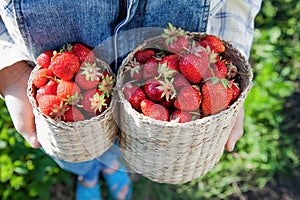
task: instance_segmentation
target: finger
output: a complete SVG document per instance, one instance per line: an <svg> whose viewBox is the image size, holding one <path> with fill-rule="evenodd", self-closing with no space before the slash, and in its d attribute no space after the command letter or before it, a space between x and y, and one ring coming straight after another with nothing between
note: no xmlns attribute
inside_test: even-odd
<svg viewBox="0 0 300 200"><path fill-rule="evenodd" d="M29 102L25 100L22 100L12 95L7 95L5 98L6 105L10 114L13 123L15 128L33 148L38 148L41 146L38 141L36 133L34 120L34 116L32 112L32 108Z"/></svg>
<svg viewBox="0 0 300 200"><path fill-rule="evenodd" d="M244 109L242 109L239 113L237 117L237 119L233 128L230 134L225 147L226 147L226 150L230 152L234 150L235 145L237 141L241 138L243 134L243 130L244 114Z"/></svg>
<svg viewBox="0 0 300 200"><path fill-rule="evenodd" d="M41 146L39 142L38 141L36 132L32 132L34 133L26 134L22 134L22 135L27 142L29 143L32 148L40 148Z"/></svg>

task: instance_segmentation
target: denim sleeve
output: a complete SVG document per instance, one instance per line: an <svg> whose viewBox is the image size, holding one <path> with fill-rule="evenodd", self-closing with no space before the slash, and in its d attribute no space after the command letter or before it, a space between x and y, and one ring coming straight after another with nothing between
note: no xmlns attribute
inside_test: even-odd
<svg viewBox="0 0 300 200"><path fill-rule="evenodd" d="M14 42L11 36L10 36L2 19L0 18L0 64L0 70L13 64L19 61L24 60L28 60L28 58L24 52L22 52L21 48Z"/></svg>
<svg viewBox="0 0 300 200"><path fill-rule="evenodd" d="M262 0L254 0L250 1L246 0L224 0L219 3L214 5L216 6L212 6L208 22L207 33L216 35L225 40L230 42L238 49L249 59L250 54L250 50L252 45L254 33L254 21L256 16L260 10Z"/></svg>

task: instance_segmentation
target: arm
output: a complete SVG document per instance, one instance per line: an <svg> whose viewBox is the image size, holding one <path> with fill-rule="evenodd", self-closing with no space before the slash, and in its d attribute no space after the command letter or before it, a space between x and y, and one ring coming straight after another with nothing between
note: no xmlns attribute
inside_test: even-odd
<svg viewBox="0 0 300 200"><path fill-rule="evenodd" d="M227 0L225 1L214 1L211 7L207 32L218 36L232 43L235 47L239 49L242 54L249 58L251 46L252 46L254 31L254 20L260 9L261 5L261 0L245 1L247 0ZM237 116L237 120L231 133L230 134L226 144L226 150L230 152L234 150L234 147L239 138L243 136L244 109L242 109Z"/></svg>
<svg viewBox="0 0 300 200"><path fill-rule="evenodd" d="M35 127L34 118L31 105L27 97L27 83L32 67L22 60L26 59L26 55L22 53L9 35L0 17L0 61L1 59L0 68L0 94L2 94L14 125L16 129L29 143L32 147L37 148L41 145L38 143L35 131Z"/></svg>

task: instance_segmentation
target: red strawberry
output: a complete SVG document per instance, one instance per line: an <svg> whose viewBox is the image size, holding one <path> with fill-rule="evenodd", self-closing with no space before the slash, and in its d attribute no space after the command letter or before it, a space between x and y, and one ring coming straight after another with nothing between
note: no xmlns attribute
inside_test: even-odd
<svg viewBox="0 0 300 200"><path fill-rule="evenodd" d="M229 82L229 84L232 90L232 98L230 102L230 104L234 103L238 98L241 92L239 87L238 86L237 82L236 84L233 80Z"/></svg>
<svg viewBox="0 0 300 200"><path fill-rule="evenodd" d="M78 57L80 63L86 62L87 63L93 63L95 60L95 56L93 51L86 45L78 42L79 43L68 44L64 46L64 50L69 52L72 53Z"/></svg>
<svg viewBox="0 0 300 200"><path fill-rule="evenodd" d="M98 114L99 114L106 110L108 106L109 102L109 101L102 93L102 92L97 89L90 89L86 91L85 91L82 98L81 103L83 109L88 112L92 112Z"/></svg>
<svg viewBox="0 0 300 200"><path fill-rule="evenodd" d="M140 105L141 109L141 112L146 116L150 115L149 114L150 107L154 105L155 103L153 101L146 99L145 99L141 101Z"/></svg>
<svg viewBox="0 0 300 200"><path fill-rule="evenodd" d="M165 99L167 100L175 98L176 92L172 83L167 79L161 80L153 79L149 79L144 85L143 87L146 95L150 100L157 102L161 101Z"/></svg>
<svg viewBox="0 0 300 200"><path fill-rule="evenodd" d="M69 107L66 111L62 117L62 120L66 122L70 122L83 121L85 118L81 111L77 108L72 106L73 107Z"/></svg>
<svg viewBox="0 0 300 200"><path fill-rule="evenodd" d="M50 80L47 84L38 89L36 93L36 100L38 101L41 96L46 95L56 95L57 93L57 86L59 84L55 81L54 80Z"/></svg>
<svg viewBox="0 0 300 200"><path fill-rule="evenodd" d="M105 97L110 97L113 91L114 86L116 81L114 76L111 74L107 72L103 72L101 75L101 79L98 86L99 92L100 90Z"/></svg>
<svg viewBox="0 0 300 200"><path fill-rule="evenodd" d="M179 70L178 65L179 59L180 57L176 54L170 54L172 55L168 55L164 57L163 57L160 63L162 64L166 63L166 67L169 69L175 70L177 71Z"/></svg>
<svg viewBox="0 0 300 200"><path fill-rule="evenodd" d="M140 63L140 64L144 64L151 58L155 56L155 51L151 49L147 49L143 50L136 52L135 57L136 61Z"/></svg>
<svg viewBox="0 0 300 200"><path fill-rule="evenodd" d="M205 76L204 78L206 79L207 78L216 77L221 79L222 78L226 78L227 74L227 69L226 64L222 61L220 60L215 63L211 63L209 69L209 70Z"/></svg>
<svg viewBox="0 0 300 200"><path fill-rule="evenodd" d="M47 68L41 68L33 72L33 80L32 80L34 85L38 88L42 87L42 86L46 85L49 80L53 75L51 71Z"/></svg>
<svg viewBox="0 0 300 200"><path fill-rule="evenodd" d="M153 105L149 108L148 113L146 116L147 116L154 119L164 121L169 121L169 111L163 106L159 104L155 104Z"/></svg>
<svg viewBox="0 0 300 200"><path fill-rule="evenodd" d="M177 110L173 112L170 116L170 121L174 121L172 120L178 121L178 123L183 123L188 122L192 120L192 114L191 114L188 112L183 111L179 110Z"/></svg>
<svg viewBox="0 0 300 200"><path fill-rule="evenodd" d="M97 87L98 83L99 83L101 74L99 71L100 70L97 66L96 63L91 64L87 63L84 62L81 66L79 71L78 72L75 77L75 81L77 85L78 84L81 89L85 90Z"/></svg>
<svg viewBox="0 0 300 200"><path fill-rule="evenodd" d="M198 88L195 86L188 85L188 86L181 87L183 88L179 91L177 98L174 103L174 105L177 109L185 111L195 111L198 109L199 109L202 98L201 94Z"/></svg>
<svg viewBox="0 0 300 200"><path fill-rule="evenodd" d="M144 65L143 66L143 76L144 80L151 79L149 78L154 78L158 73L158 65L159 61L155 58L153 57L149 59L148 59Z"/></svg>
<svg viewBox="0 0 300 200"><path fill-rule="evenodd" d="M158 80L154 79L150 79L144 84L143 88L147 97L151 100L154 101L158 102L163 100L163 99L162 95L164 91L160 89L159 90L159 86L161 86L161 84Z"/></svg>
<svg viewBox="0 0 300 200"><path fill-rule="evenodd" d="M216 65L215 76L219 78L226 78L227 74L227 69L226 65L222 60L218 60L215 64Z"/></svg>
<svg viewBox="0 0 300 200"><path fill-rule="evenodd" d="M174 107L175 98L173 98L168 100L166 99L165 99L160 102L159 103L169 110L172 110Z"/></svg>
<svg viewBox="0 0 300 200"><path fill-rule="evenodd" d="M61 80L58 85L57 88L57 96L63 100L66 101L68 101L69 104L74 105L78 103L80 99L80 95L81 91L80 87L74 82L72 81L67 81Z"/></svg>
<svg viewBox="0 0 300 200"><path fill-rule="evenodd" d="M205 49L204 50L202 46L195 47L194 43L189 53L182 56L179 61L179 69L182 74L183 75L192 83L199 83L203 80L203 76L207 73L210 61L209 62L209 57Z"/></svg>
<svg viewBox="0 0 300 200"><path fill-rule="evenodd" d="M139 112L141 111L141 106L140 104L142 100L146 99L146 96L144 92L140 87L133 85L130 83L126 83L123 88L123 92L126 98L132 106L133 108Z"/></svg>
<svg viewBox="0 0 300 200"><path fill-rule="evenodd" d="M216 36L212 35L208 35L201 39L200 43L205 45L206 42L206 45L210 46L210 49L216 51L214 52L220 53L225 51L225 47L221 40Z"/></svg>
<svg viewBox="0 0 300 200"><path fill-rule="evenodd" d="M164 37L164 42L168 51L174 53L181 53L187 51L187 50L189 46L189 42L185 31L179 28L174 27L173 25L169 23L167 28L165 29L163 34L162 35L163 39Z"/></svg>
<svg viewBox="0 0 300 200"><path fill-rule="evenodd" d="M49 67L51 62L51 58L53 57L53 50L48 50L46 51L45 51L38 56L36 60L37 65L38 65L44 68L48 68Z"/></svg>
<svg viewBox="0 0 300 200"><path fill-rule="evenodd" d="M73 54L69 52L65 52L61 53L55 54L49 67L49 68L53 73L53 74L62 79L66 81L71 80L73 77L75 73L77 73L80 67L79 59Z"/></svg>
<svg viewBox="0 0 300 200"><path fill-rule="evenodd" d="M134 80L142 80L143 76L143 68L141 64L134 59L129 62L125 68L125 72L127 76L126 79L127 79L126 82L128 82Z"/></svg>
<svg viewBox="0 0 300 200"><path fill-rule="evenodd" d="M158 68L158 76L154 78L157 78L155 79L162 78L171 78L179 72L177 71L167 67L167 62L163 62L165 63L159 63Z"/></svg>
<svg viewBox="0 0 300 200"><path fill-rule="evenodd" d="M45 95L38 99L38 106L42 113L48 116L53 118L60 119L62 115L63 115L65 111L65 107L63 104L62 100L58 97L54 95Z"/></svg>
<svg viewBox="0 0 300 200"><path fill-rule="evenodd" d="M211 78L204 83L202 87L202 95L203 99L202 102L202 106L203 112L207 115L214 114L226 109L228 106L232 98L232 91L229 87L228 81L225 79Z"/></svg>
<svg viewBox="0 0 300 200"><path fill-rule="evenodd" d="M170 43L167 43L167 48L169 52L176 53L181 53L185 52L188 48L189 44L188 40L186 36L179 36L175 37Z"/></svg>
<svg viewBox="0 0 300 200"><path fill-rule="evenodd" d="M174 78L174 82L173 82L175 90L178 92L179 92L181 88L187 85L190 85L189 81L181 74L177 74Z"/></svg>

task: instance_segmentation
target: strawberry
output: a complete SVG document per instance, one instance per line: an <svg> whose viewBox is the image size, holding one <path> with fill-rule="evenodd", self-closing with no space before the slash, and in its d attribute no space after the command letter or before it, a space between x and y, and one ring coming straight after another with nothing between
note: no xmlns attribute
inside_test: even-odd
<svg viewBox="0 0 300 200"><path fill-rule="evenodd" d="M72 106L68 107L61 119L66 122L70 122L83 121L85 118L81 111L78 108Z"/></svg>
<svg viewBox="0 0 300 200"><path fill-rule="evenodd" d="M227 69L226 64L221 60L219 60L215 63L211 63L209 69L209 71L207 71L207 75L206 73L204 77L205 79L207 78L216 77L221 79L222 78L226 78L227 74Z"/></svg>
<svg viewBox="0 0 300 200"><path fill-rule="evenodd" d="M158 73L158 65L159 61L155 58L153 57L149 59L146 62L143 66L143 76L144 80L149 80L147 79L154 78Z"/></svg>
<svg viewBox="0 0 300 200"><path fill-rule="evenodd" d="M201 94L198 88L199 87L188 85L183 87L182 87L178 94L178 95L174 103L174 105L177 109L185 111L195 111L198 109L199 109L202 98Z"/></svg>
<svg viewBox="0 0 300 200"><path fill-rule="evenodd" d="M202 89L202 95L203 99L202 102L202 106L203 112L207 115L214 114L219 112L227 108L232 98L232 90L231 90L227 80L225 79L223 79L213 78L209 79L203 84Z"/></svg>
<svg viewBox="0 0 300 200"><path fill-rule="evenodd" d="M169 100L165 99L160 102L159 103L169 110L172 110L174 107L175 98L171 98L173 99L167 99Z"/></svg>
<svg viewBox="0 0 300 200"><path fill-rule="evenodd" d="M230 88L231 86L232 94L232 98L230 102L230 104L234 103L238 98L241 92L239 86L238 88L238 84L233 81L235 80L233 80L229 82Z"/></svg>
<svg viewBox="0 0 300 200"><path fill-rule="evenodd" d="M219 78L226 78L227 74L227 67L225 63L221 60L219 60L215 63L216 67L215 72L215 76Z"/></svg>
<svg viewBox="0 0 300 200"><path fill-rule="evenodd" d="M151 106L150 107L146 116L147 116L154 119L164 121L169 121L169 111L163 106L159 104L155 104Z"/></svg>
<svg viewBox="0 0 300 200"><path fill-rule="evenodd" d="M62 80L58 83L57 90L57 96L63 100L68 102L68 103L73 105L78 103L80 99L81 90L80 88L75 82L71 81L66 81Z"/></svg>
<svg viewBox="0 0 300 200"><path fill-rule="evenodd" d="M64 45L63 50L66 51L67 51L77 56L79 60L80 63L86 62L87 63L93 63L95 60L95 56L93 51L86 45L82 43L76 42L77 43L69 44Z"/></svg>
<svg viewBox="0 0 300 200"><path fill-rule="evenodd" d="M53 50L49 50L42 52L36 59L36 61L37 65L43 67L43 68L47 68L49 67L51 63L51 59L53 56Z"/></svg>
<svg viewBox="0 0 300 200"><path fill-rule="evenodd" d="M174 37L174 38L170 43L166 42L168 51L174 53L181 53L185 52L188 48L189 43L187 37L185 36L176 36L178 37Z"/></svg>
<svg viewBox="0 0 300 200"><path fill-rule="evenodd" d="M46 95L56 95L57 93L57 87L58 83L57 82L53 80L49 80L49 82L45 85L39 88L36 93L36 97L35 97L37 101L38 101L41 96Z"/></svg>
<svg viewBox="0 0 300 200"><path fill-rule="evenodd" d="M97 89L90 89L86 91L85 91L83 95L83 97L80 103L81 104L83 109L88 112L92 112L98 114L103 113L101 112L105 111L108 106L109 101L102 93L102 92Z"/></svg>
<svg viewBox="0 0 300 200"><path fill-rule="evenodd" d="M142 100L146 99L146 96L144 92L140 87L133 85L130 83L126 83L123 88L123 92L126 98L132 106L133 108L139 112L141 111L141 106L140 104Z"/></svg>
<svg viewBox="0 0 300 200"><path fill-rule="evenodd" d="M79 59L73 54L69 52L65 52L61 53L58 53L53 56L55 57L53 57L50 65L49 68L53 73L55 75L63 80L68 81L72 79L75 73L77 73L80 67Z"/></svg>
<svg viewBox="0 0 300 200"><path fill-rule="evenodd" d="M101 74L99 71L100 70L97 66L96 63L90 64L91 63L86 63L84 62L81 66L79 71L77 72L75 76L75 81L78 86L82 89L85 90L97 87L98 83L99 83Z"/></svg>
<svg viewBox="0 0 300 200"><path fill-rule="evenodd" d="M38 88L42 87L42 86L46 85L49 80L53 76L52 71L51 71L47 68L41 68L33 72L33 79L32 81L34 85Z"/></svg>
<svg viewBox="0 0 300 200"><path fill-rule="evenodd" d="M174 82L173 82L175 90L178 92L179 92L181 88L187 85L190 85L189 81L181 74L180 73L178 74L174 77Z"/></svg>
<svg viewBox="0 0 300 200"><path fill-rule="evenodd" d="M164 29L164 33L162 35L163 40L164 38L164 43L168 51L176 54L179 53L185 52L188 48L189 47L189 43L187 35L185 31L179 28L174 27L171 23L169 23L167 28Z"/></svg>
<svg viewBox="0 0 300 200"><path fill-rule="evenodd" d="M192 120L192 114L191 114L188 112L186 112L181 110L177 110L173 112L170 116L170 121L174 121L173 120L178 122L179 123L183 123L188 122Z"/></svg>
<svg viewBox="0 0 300 200"><path fill-rule="evenodd" d="M45 95L38 99L38 106L42 113L46 115L47 116L58 119L60 119L62 115L63 115L65 111L65 107L61 99L55 95Z"/></svg>
<svg viewBox="0 0 300 200"><path fill-rule="evenodd" d="M200 39L200 44L206 47L207 45L211 48L210 49L217 53L220 53L225 51L225 47L221 40L216 36L212 35L209 35L205 36L206 37Z"/></svg>
<svg viewBox="0 0 300 200"><path fill-rule="evenodd" d="M181 57L179 61L179 71L190 81L188 82L195 83L199 83L203 80L203 76L207 73L210 61L209 62L209 57L206 51L203 47L199 46L196 47L194 42L189 52Z"/></svg>
<svg viewBox="0 0 300 200"><path fill-rule="evenodd" d="M141 64L134 59L135 60L132 60L127 64L125 68L125 72L127 76L126 79L127 79L126 83L127 81L138 80L142 80L143 76L143 68Z"/></svg>
<svg viewBox="0 0 300 200"><path fill-rule="evenodd" d="M101 75L101 79L98 86L99 91L101 91L105 97L110 97L113 91L114 86L116 81L114 76L111 74L107 72L103 72Z"/></svg>
<svg viewBox="0 0 300 200"><path fill-rule="evenodd" d="M155 103L152 101L148 99L145 99L140 102L141 112L146 116L150 115L149 114L150 107L154 105Z"/></svg>
<svg viewBox="0 0 300 200"><path fill-rule="evenodd" d="M137 52L136 51L135 57L136 61L140 63L140 64L144 64L151 58L155 56L155 51L151 49L144 49L146 50L141 50Z"/></svg>
<svg viewBox="0 0 300 200"><path fill-rule="evenodd" d="M167 62L163 62L165 63L159 63L158 68L158 76L154 78L157 78L155 79L162 78L171 78L179 72L177 71L167 67Z"/></svg>
<svg viewBox="0 0 300 200"><path fill-rule="evenodd" d="M144 84L143 88L147 97L151 100L157 102L161 101L165 99L167 100L175 98L176 92L172 83L172 81L167 80L169 79L160 80L154 79L150 79Z"/></svg>
<svg viewBox="0 0 300 200"><path fill-rule="evenodd" d="M176 71L180 70L178 68L179 57L180 58L177 54L170 54L172 55L168 55L162 58L163 59L159 62L162 64L166 63L166 67L169 69L176 70Z"/></svg>
<svg viewBox="0 0 300 200"><path fill-rule="evenodd" d="M161 84L158 80L154 79L149 79L143 86L143 88L147 97L151 100L154 101L158 102L163 100L163 99L162 95L164 91L158 88Z"/></svg>

